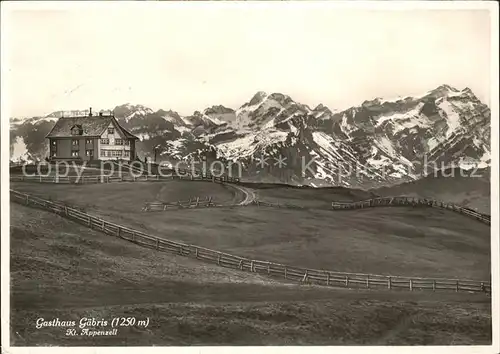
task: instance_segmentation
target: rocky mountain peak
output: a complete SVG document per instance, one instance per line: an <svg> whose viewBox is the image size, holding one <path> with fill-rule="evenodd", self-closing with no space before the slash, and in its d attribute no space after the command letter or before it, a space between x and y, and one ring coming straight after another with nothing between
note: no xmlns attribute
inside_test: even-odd
<svg viewBox="0 0 500 354"><path fill-rule="evenodd" d="M248 103L247 105L254 106L252 105L256 105L260 103L265 99L267 95L265 92L261 91L260 91L256 93Z"/></svg>
<svg viewBox="0 0 500 354"><path fill-rule="evenodd" d="M248 164L262 152L286 156L290 166L301 166L301 158L316 159L307 176L292 169L285 173L276 169L267 171L249 171L257 175L279 173L307 184L310 178L316 181L349 187L398 183L418 178L420 172L418 162L426 155L429 161L446 165L457 163L464 157L486 165L490 163L490 109L476 98L469 88L459 90L448 85L442 85L420 96L389 99L375 98L341 111L332 111L322 103L312 109L284 94L259 92L236 111L221 105L215 105L185 117L172 110L160 110L156 112L144 106L127 104L115 107L115 114L122 124L141 139L136 148L141 156L150 156L154 147L160 145L168 156L180 159L210 151L218 158L229 160L242 160ZM43 159L46 153L46 142L44 137L57 118L45 118L39 120L11 121L11 140L17 143L14 156L31 156ZM358 166L366 171L360 176L353 175L342 181L338 181L339 167Z"/></svg>
<svg viewBox="0 0 500 354"><path fill-rule="evenodd" d="M215 105L213 106L208 108L207 107L203 113L207 115L212 115L225 114L232 113L236 112L233 109L225 107L226 106L220 105Z"/></svg>

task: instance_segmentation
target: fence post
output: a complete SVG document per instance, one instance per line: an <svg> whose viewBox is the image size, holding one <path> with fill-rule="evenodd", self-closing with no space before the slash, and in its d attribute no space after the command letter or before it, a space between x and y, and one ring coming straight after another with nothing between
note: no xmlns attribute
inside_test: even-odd
<svg viewBox="0 0 500 354"><path fill-rule="evenodd" d="M345 281L345 286L348 287L349 283L349 278L346 274Z"/></svg>
<svg viewBox="0 0 500 354"><path fill-rule="evenodd" d="M198 258L199 256L199 250L197 246L195 249L195 257Z"/></svg>
<svg viewBox="0 0 500 354"><path fill-rule="evenodd" d="M307 280L308 272L306 268L304 276L302 280L302 282L306 282Z"/></svg>
<svg viewBox="0 0 500 354"><path fill-rule="evenodd" d="M159 250L159 238L156 238L156 249Z"/></svg>
<svg viewBox="0 0 500 354"><path fill-rule="evenodd" d="M68 216L68 210L67 206L64 207L65 213L65 215Z"/></svg>
<svg viewBox="0 0 500 354"><path fill-rule="evenodd" d="M269 276L270 274L270 262L268 262L268 267L267 270Z"/></svg>
<svg viewBox="0 0 500 354"><path fill-rule="evenodd" d="M221 255L219 252L218 255L217 264L220 265L221 259Z"/></svg>
<svg viewBox="0 0 500 354"><path fill-rule="evenodd" d="M369 288L370 286L370 284L369 275L367 275L366 283L366 287Z"/></svg>
<svg viewBox="0 0 500 354"><path fill-rule="evenodd" d="M102 230L105 231L105 220L102 220Z"/></svg>
<svg viewBox="0 0 500 354"><path fill-rule="evenodd" d="M433 280L433 291L437 290L436 289L436 282L437 281Z"/></svg>
<svg viewBox="0 0 500 354"><path fill-rule="evenodd" d="M459 282L457 279L456 284L456 292L460 291L459 290Z"/></svg>
<svg viewBox="0 0 500 354"><path fill-rule="evenodd" d="M132 232L132 241L135 241L135 232Z"/></svg>
<svg viewBox="0 0 500 354"><path fill-rule="evenodd" d="M284 270L284 278L287 279L287 268L285 265Z"/></svg>
<svg viewBox="0 0 500 354"><path fill-rule="evenodd" d="M388 289L391 289L392 287L392 282L391 277L388 277Z"/></svg>
<svg viewBox="0 0 500 354"><path fill-rule="evenodd" d="M254 266L254 262L252 259L250 266L251 273L252 272L254 272L255 271Z"/></svg>
<svg viewBox="0 0 500 354"><path fill-rule="evenodd" d="M413 282L411 278L409 281L409 287L410 291L413 291Z"/></svg>
<svg viewBox="0 0 500 354"><path fill-rule="evenodd" d="M26 205L29 205L29 195L26 195Z"/></svg>
<svg viewBox="0 0 500 354"><path fill-rule="evenodd" d="M197 197L196 200L196 207L200 206L199 205L199 197Z"/></svg>
<svg viewBox="0 0 500 354"><path fill-rule="evenodd" d="M243 260L240 260L238 268L241 270L243 270Z"/></svg>
<svg viewBox="0 0 500 354"><path fill-rule="evenodd" d="M88 215L88 224L89 228L92 228L91 219L90 215L89 217Z"/></svg>
<svg viewBox="0 0 500 354"><path fill-rule="evenodd" d="M121 229L118 225L117 230L117 237L121 237Z"/></svg>
<svg viewBox="0 0 500 354"><path fill-rule="evenodd" d="M330 284L330 274L331 273L327 272L327 276L326 285L329 286Z"/></svg>

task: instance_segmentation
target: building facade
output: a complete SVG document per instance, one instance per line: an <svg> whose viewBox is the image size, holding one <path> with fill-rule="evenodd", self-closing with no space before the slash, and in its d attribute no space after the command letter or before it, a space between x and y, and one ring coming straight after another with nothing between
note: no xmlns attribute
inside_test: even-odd
<svg viewBox="0 0 500 354"><path fill-rule="evenodd" d="M118 159L131 161L136 159L136 142L139 138L133 135L118 123L113 113L106 115L101 114L93 115L91 108L88 116L68 117L63 117L58 120L47 136L49 147L49 160L54 161L60 160L75 161L108 160Z"/></svg>

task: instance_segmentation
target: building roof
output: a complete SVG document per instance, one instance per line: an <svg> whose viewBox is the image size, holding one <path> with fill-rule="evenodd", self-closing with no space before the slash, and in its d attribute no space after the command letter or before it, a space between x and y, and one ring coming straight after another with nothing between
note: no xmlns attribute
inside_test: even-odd
<svg viewBox="0 0 500 354"><path fill-rule="evenodd" d="M52 129L47 135L46 138L59 137L72 137L71 132L71 128L75 126L81 126L83 130L82 134L78 136L89 137L97 137L102 135L111 122L115 123L127 138L138 139L138 138L122 127L113 116L81 116L79 117L63 117L58 120Z"/></svg>

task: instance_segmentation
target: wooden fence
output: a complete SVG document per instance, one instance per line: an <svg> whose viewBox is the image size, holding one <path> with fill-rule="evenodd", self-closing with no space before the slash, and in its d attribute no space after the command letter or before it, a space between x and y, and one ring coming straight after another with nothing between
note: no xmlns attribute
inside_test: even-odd
<svg viewBox="0 0 500 354"><path fill-rule="evenodd" d="M198 246L173 241L149 235L139 231L113 223L68 206L28 195L11 189L10 191L11 201L29 206L41 208L77 222L86 226L129 241L148 248L169 252L215 264L224 267L257 273L302 283L329 286L355 288L372 288L415 291L415 290L480 292L491 293L491 283L486 281L434 278L407 277L341 272L303 268L266 261L250 259Z"/></svg>
<svg viewBox="0 0 500 354"><path fill-rule="evenodd" d="M10 182L29 182L50 183L73 184L91 184L102 183L125 182L163 181L172 180L210 181L218 183L238 183L240 179L226 176L217 177L207 174L197 176L188 174L184 175L150 175L146 174L141 176L127 175L118 176L98 175L66 176L50 176L38 175L34 176L12 175L10 177Z"/></svg>
<svg viewBox="0 0 500 354"><path fill-rule="evenodd" d="M260 200L254 200L252 203L253 205L271 207L279 208L294 209L311 209L304 206L300 206L287 203L277 203L267 202ZM326 208L321 208L324 209Z"/></svg>
<svg viewBox="0 0 500 354"><path fill-rule="evenodd" d="M461 207L453 204L435 200L402 196L397 196L395 197L381 197L357 202L347 203L332 202L332 209L337 210L356 209L381 206L422 206L446 209L471 217L488 225L491 225L491 216L479 213L467 208Z"/></svg>
<svg viewBox="0 0 500 354"><path fill-rule="evenodd" d="M211 207L216 206L211 196L207 196L205 199L201 199L198 197L194 198L190 198L190 199L186 201L168 202L150 202L146 203L142 210L145 211L163 211L173 209L195 208L202 207Z"/></svg>
<svg viewBox="0 0 500 354"><path fill-rule="evenodd" d="M179 179L179 180L202 181L211 181L215 183L238 183L240 179L226 176L218 177L208 174L194 175L186 173L185 175L142 175L137 177L132 175L112 176L103 175L77 176L32 176L10 175L10 182L16 182L20 181L25 182L53 183L72 184L107 183L120 182L128 182L163 181ZM361 209L362 208L382 206L425 206L445 209L457 212L475 219L488 225L491 225L491 216L476 212L473 210L452 204L434 200L402 196L394 197L382 197L361 201L348 203L332 202L331 209L336 210ZM284 203L273 203L256 200L251 203L260 206L264 206L293 209L309 209L306 207Z"/></svg>

